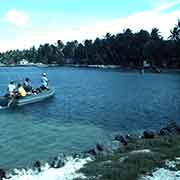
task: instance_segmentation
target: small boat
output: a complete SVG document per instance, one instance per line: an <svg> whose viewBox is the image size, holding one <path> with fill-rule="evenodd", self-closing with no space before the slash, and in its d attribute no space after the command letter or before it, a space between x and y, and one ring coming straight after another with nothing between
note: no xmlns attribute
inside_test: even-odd
<svg viewBox="0 0 180 180"><path fill-rule="evenodd" d="M4 97L2 97L0 99L0 103L1 109L3 109L14 106L21 106L34 103L42 101L45 99L52 97L54 95L55 91L54 89L50 89L48 90L44 90L41 92L37 94L33 94L25 96L26 97L21 97L12 101L12 103L8 103L12 100Z"/></svg>
<svg viewBox="0 0 180 180"><path fill-rule="evenodd" d="M15 105L18 106L22 106L24 105L33 103L38 102L51 97L54 95L55 91L54 89L48 89L50 90L45 90L37 94L28 95L24 97L22 97L16 100Z"/></svg>

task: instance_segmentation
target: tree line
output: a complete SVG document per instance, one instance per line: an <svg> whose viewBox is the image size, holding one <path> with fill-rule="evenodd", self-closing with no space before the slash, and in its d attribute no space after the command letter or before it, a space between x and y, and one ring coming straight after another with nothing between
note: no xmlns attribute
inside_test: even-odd
<svg viewBox="0 0 180 180"><path fill-rule="evenodd" d="M6 52L0 53L0 63L9 64L17 64L23 59L25 59L32 63L57 64L62 65L70 64L91 65L119 65L125 67L142 67L144 60L147 60L152 66L161 67L176 68L180 68L180 19L176 26L171 30L171 34L168 39L165 40L160 34L159 29L153 28L150 33L147 31L142 29L139 32L133 33L131 29L127 29L122 32L115 35L108 33L102 38L97 38L93 41L88 39L83 42L85 43L80 43L76 40L69 42L65 44L59 39L55 44L51 44L47 43L43 45L41 45L36 49L33 45L33 47L29 49L19 50L11 50Z"/></svg>

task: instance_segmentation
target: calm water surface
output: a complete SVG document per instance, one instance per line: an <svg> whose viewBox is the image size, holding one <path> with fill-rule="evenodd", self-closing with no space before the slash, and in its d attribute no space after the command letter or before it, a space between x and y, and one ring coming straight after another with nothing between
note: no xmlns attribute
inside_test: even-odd
<svg viewBox="0 0 180 180"><path fill-rule="evenodd" d="M56 91L55 97L46 101L22 107L12 110L0 110L0 167L10 168L28 166L35 160L40 159L46 160L62 152L68 153L82 151L92 147L95 143L102 142L106 143L111 139L114 134L119 133L139 132L145 129L157 129L165 124L169 120L180 120L180 73L172 73L153 74L149 73L142 75L136 72L123 72L111 70L85 69L68 68L56 67L57 68L17 67L9 68L4 67L0 69L0 94L4 94L9 80L13 79L20 80L24 77L30 77L34 86L38 85L40 81L41 72L47 72L52 85L55 87Z"/></svg>

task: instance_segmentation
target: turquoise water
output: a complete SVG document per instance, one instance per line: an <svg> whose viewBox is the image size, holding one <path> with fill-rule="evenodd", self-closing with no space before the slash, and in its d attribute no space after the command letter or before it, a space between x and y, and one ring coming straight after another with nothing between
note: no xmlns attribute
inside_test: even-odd
<svg viewBox="0 0 180 180"><path fill-rule="evenodd" d="M4 94L9 80L13 79L20 80L24 77L30 77L34 86L38 86L40 81L41 72L47 72L52 85L56 90L56 94L54 98L38 103L11 110L0 110L0 167L10 168L27 166L32 164L37 159L47 160L57 155L62 152L70 153L75 151L77 152L86 150L99 142L107 143L115 133L124 133L139 132L145 129L157 129L167 123L168 120L180 120L180 74L171 72L156 74L146 73L142 75L136 72L123 72L116 70L85 69L58 67L48 68L26 67L6 67L0 68L0 93Z"/></svg>

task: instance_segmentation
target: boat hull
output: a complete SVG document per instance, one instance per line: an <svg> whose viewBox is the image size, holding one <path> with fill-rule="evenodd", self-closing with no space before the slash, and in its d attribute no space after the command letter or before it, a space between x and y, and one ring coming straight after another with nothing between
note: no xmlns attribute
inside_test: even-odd
<svg viewBox="0 0 180 180"><path fill-rule="evenodd" d="M54 90L46 90L38 94L33 94L28 96L22 97L16 101L15 105L17 106L21 106L34 103L42 101L53 96L55 92Z"/></svg>

